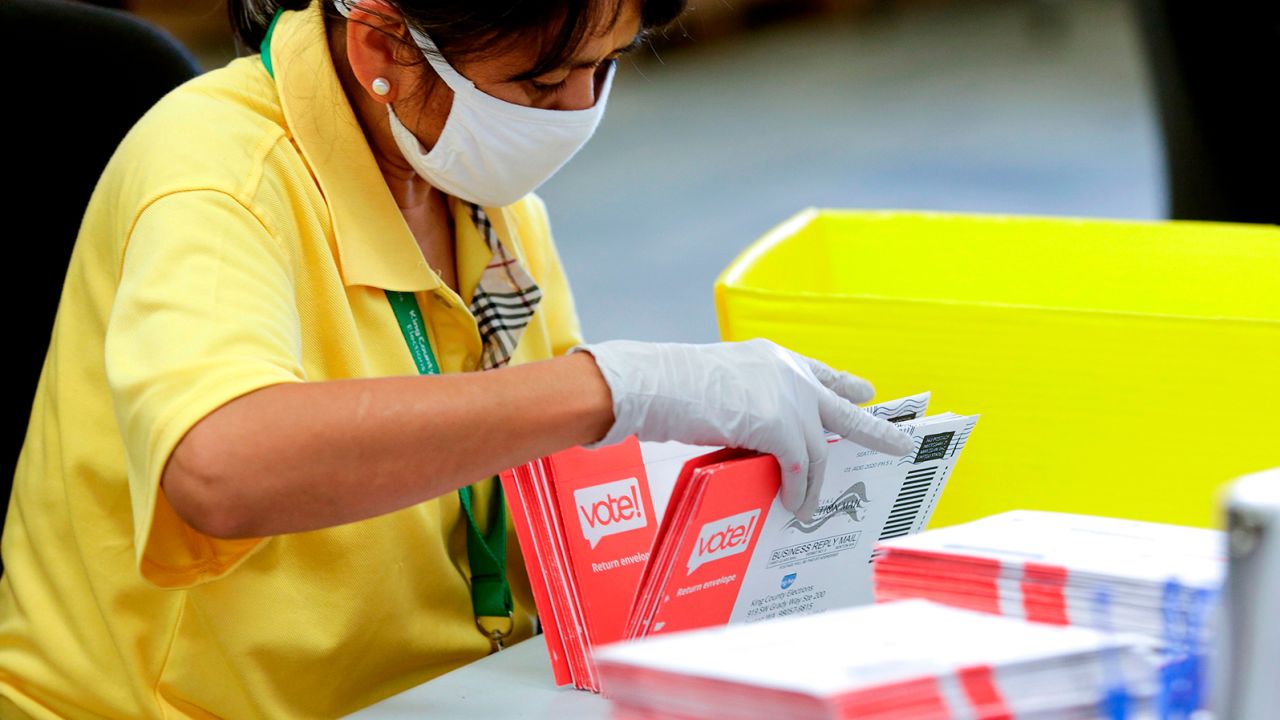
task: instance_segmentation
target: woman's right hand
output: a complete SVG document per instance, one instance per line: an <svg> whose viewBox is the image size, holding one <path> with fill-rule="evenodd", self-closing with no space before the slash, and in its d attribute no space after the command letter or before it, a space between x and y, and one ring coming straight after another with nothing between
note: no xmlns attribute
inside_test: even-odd
<svg viewBox="0 0 1280 720"><path fill-rule="evenodd" d="M906 455L913 447L912 439L889 422L873 417L856 405L870 400L875 392L869 382L790 351L770 341L757 339L744 342L700 345L611 341L574 348L592 355L612 394L613 426L597 445L611 444L634 434L642 440L669 441L743 448L776 455L782 472L782 505L804 519L811 517L818 504L828 451L824 428L866 447L895 456Z"/></svg>

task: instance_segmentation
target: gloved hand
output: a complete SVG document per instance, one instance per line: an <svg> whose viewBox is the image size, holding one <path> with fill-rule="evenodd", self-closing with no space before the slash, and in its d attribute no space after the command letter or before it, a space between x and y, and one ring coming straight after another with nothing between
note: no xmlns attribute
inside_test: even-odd
<svg viewBox="0 0 1280 720"><path fill-rule="evenodd" d="M824 428L867 447L895 456L905 455L914 447L911 438L886 421L874 417L855 405L870 400L875 392L869 382L788 350L766 339L702 345L611 341L574 348L592 354L610 390L615 419L611 430L593 446L613 444L633 434L641 439L743 448L776 455L782 472L782 504L803 519L810 519L818 504L828 453Z"/></svg>

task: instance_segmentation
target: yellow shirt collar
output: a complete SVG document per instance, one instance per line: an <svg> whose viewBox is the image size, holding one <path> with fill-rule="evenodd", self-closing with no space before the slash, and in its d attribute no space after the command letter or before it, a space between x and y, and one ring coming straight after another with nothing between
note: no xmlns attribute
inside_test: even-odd
<svg viewBox="0 0 1280 720"><path fill-rule="evenodd" d="M439 277L430 269L390 192L342 88L330 56L321 2L313 2L306 10L283 12L271 37L271 60L284 115L295 141L312 170L327 201L336 240L341 275L346 286L361 285L399 291L426 291L443 285ZM464 204L451 198L458 256L466 258L459 279L467 298L479 277L466 277L476 272L475 265L490 254L486 243L471 227ZM515 226L507 208L485 209L498 237L511 256L524 260L512 236Z"/></svg>

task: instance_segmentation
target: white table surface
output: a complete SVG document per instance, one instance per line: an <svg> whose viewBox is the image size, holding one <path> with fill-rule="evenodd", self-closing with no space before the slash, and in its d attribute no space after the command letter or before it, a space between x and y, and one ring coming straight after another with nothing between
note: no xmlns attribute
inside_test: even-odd
<svg viewBox="0 0 1280 720"><path fill-rule="evenodd" d="M384 720L392 718L462 718L529 719L570 718L588 720L605 720L608 716L609 704L598 695L569 688L555 688L543 636L539 635L500 652L463 667L348 716L356 720Z"/></svg>

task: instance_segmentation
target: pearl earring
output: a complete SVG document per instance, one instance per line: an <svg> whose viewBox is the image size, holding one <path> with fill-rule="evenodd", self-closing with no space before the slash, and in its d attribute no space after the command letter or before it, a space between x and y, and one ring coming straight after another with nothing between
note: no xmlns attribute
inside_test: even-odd
<svg viewBox="0 0 1280 720"><path fill-rule="evenodd" d="M391 87L389 81L382 77L378 77L371 82L371 87L374 93L380 96L386 96L390 91Z"/></svg>

